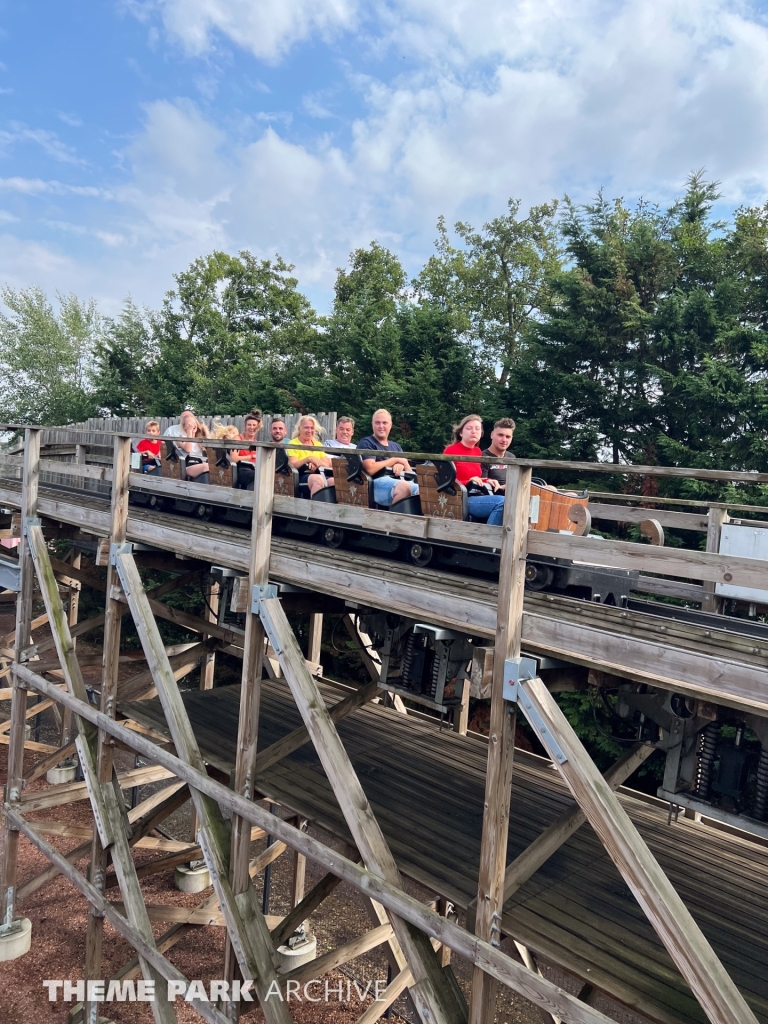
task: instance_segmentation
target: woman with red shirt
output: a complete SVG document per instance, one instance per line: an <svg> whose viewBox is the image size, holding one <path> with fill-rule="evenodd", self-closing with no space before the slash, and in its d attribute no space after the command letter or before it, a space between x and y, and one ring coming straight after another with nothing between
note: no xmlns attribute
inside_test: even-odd
<svg viewBox="0 0 768 1024"><path fill-rule="evenodd" d="M455 462L457 480L468 489L468 510L472 518L485 521L490 525L502 526L504 501L504 496L493 493L475 494L471 491L487 487L491 492L495 492L499 485L497 481L483 477L481 462ZM444 454L480 457L482 453L478 445L483 433L482 418L475 413L464 417L460 423L453 428L454 443L445 448Z"/></svg>

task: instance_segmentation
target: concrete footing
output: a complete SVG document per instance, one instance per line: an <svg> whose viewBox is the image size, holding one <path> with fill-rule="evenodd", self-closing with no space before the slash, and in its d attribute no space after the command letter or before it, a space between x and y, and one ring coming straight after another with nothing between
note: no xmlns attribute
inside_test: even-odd
<svg viewBox="0 0 768 1024"><path fill-rule="evenodd" d="M277 948L278 973L287 973L295 968L316 959L317 939L313 936L306 936L304 941L293 947L282 945Z"/></svg>
<svg viewBox="0 0 768 1024"><path fill-rule="evenodd" d="M189 865L180 865L175 870L174 880L176 888L185 893L197 893L202 891L211 885L211 879L209 869L204 865L197 867L192 867Z"/></svg>
<svg viewBox="0 0 768 1024"><path fill-rule="evenodd" d="M14 960L24 955L30 950L32 929L31 921L27 918L19 918L13 922L12 926L6 931L0 928L0 962L4 962Z"/></svg>
<svg viewBox="0 0 768 1024"><path fill-rule="evenodd" d="M77 767L76 763L70 760L66 760L46 773L46 780L49 784L56 785L71 782L75 779Z"/></svg>

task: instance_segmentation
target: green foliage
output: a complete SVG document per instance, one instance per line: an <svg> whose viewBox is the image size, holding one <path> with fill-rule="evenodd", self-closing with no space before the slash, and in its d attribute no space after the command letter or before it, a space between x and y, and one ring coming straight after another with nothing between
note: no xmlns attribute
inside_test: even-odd
<svg viewBox="0 0 768 1024"><path fill-rule="evenodd" d="M101 320L94 301L82 302L73 295L59 297L59 311L57 315L41 289L33 287L17 290L5 286L0 295L8 312L0 312L0 417L3 421L48 424L61 424L78 420L94 414L96 406L91 383L92 355L101 331Z"/></svg>

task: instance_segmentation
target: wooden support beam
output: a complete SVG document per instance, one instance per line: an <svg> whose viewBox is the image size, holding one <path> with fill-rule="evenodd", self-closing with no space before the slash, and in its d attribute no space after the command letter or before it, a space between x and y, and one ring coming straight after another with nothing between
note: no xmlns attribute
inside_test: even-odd
<svg viewBox="0 0 768 1024"><path fill-rule="evenodd" d="M254 767L254 775L260 775L273 765L293 753L310 740L310 734L305 726L300 726L256 755ZM373 700L380 692L378 685L373 682L353 692L330 708L329 713L332 722L337 723L359 708Z"/></svg>
<svg viewBox="0 0 768 1024"><path fill-rule="evenodd" d="M177 1021L173 1005L165 1001L166 981L173 980L184 982L185 989L190 983L180 971L159 953L153 939L147 939L143 932L134 927L126 917L130 918L132 911L128 904L124 903L126 916L120 913L96 888L74 869L60 853L37 834L31 824L9 808L6 813L14 825L27 836L33 844L48 860L57 865L61 873L88 899L90 904L103 914L115 930L139 952L140 959L150 965L152 972L157 978L155 1000L150 1004L157 1020L159 1007L164 1007L169 1021ZM194 998L189 1002L203 1018L213 1024L229 1024L227 1018L208 1002ZM142 904L147 921L146 907Z"/></svg>
<svg viewBox="0 0 768 1024"><path fill-rule="evenodd" d="M275 948L283 944L293 933L321 904L336 888L340 883L340 879L332 873L327 873L319 881L286 916L276 928L272 930L271 937Z"/></svg>
<svg viewBox="0 0 768 1024"><path fill-rule="evenodd" d="M538 677L522 683L519 701L565 782L665 946L669 954L712 1024L756 1024L756 1018L624 809L616 795L599 772L544 683ZM537 716L544 728L537 727Z"/></svg>
<svg viewBox="0 0 768 1024"><path fill-rule="evenodd" d="M61 784L39 791L23 794L19 803L21 812L26 813L52 807L61 806L81 800L87 799L89 794L88 781ZM123 790L169 778L171 773L159 765L150 765L115 775L117 783Z"/></svg>
<svg viewBox="0 0 768 1024"><path fill-rule="evenodd" d="M187 650L169 658L169 663L172 669L176 680L183 678L191 672L201 659L206 657L211 650L219 645L220 641L210 640L194 645ZM148 669L118 684L118 700L121 704L136 700L147 699L154 695L154 683L151 670Z"/></svg>
<svg viewBox="0 0 768 1024"><path fill-rule="evenodd" d="M723 524L729 519L728 510L721 508L709 508L707 516L706 552L719 553L720 539ZM702 610L710 612L717 612L722 611L723 599L715 593L715 582L705 581L703 585L704 594L702 602Z"/></svg>
<svg viewBox="0 0 768 1024"><path fill-rule="evenodd" d="M71 630L77 623L79 616L79 605L81 589L81 585L74 580L69 589L68 622ZM60 742L62 746L66 746L72 738L72 724L71 713L65 711L62 715L60 735ZM78 548L72 547L69 556L69 564L75 569L81 569L82 553Z"/></svg>
<svg viewBox="0 0 768 1024"><path fill-rule="evenodd" d="M79 759L89 790L95 822L94 843L97 835L102 848L109 851L120 881L120 890L128 912L129 925L149 948L153 945L151 925L147 916L127 838L130 829L124 805L113 785L113 771L111 767L109 778L101 781L97 767L97 731L91 722L77 715L77 743ZM27 530L34 565L51 626L51 630L69 694L78 701L87 704L86 690L58 592L46 544L41 527L28 525ZM171 1024L177 1019L172 1006L163 997L151 1003L156 1024ZM140 952L145 977L159 984L162 979L152 961ZM100 719L107 721L113 720L114 708L106 704L107 710L101 712ZM101 746L106 747L110 738L101 727ZM93 946L92 952L97 955L99 949Z"/></svg>
<svg viewBox="0 0 768 1024"><path fill-rule="evenodd" d="M504 880L503 903L507 902L511 897L581 826L586 820L586 814L577 806L571 810L567 810L556 820L506 868ZM617 790L654 751L654 745L647 743L639 743L620 758L604 775L605 781L613 791Z"/></svg>
<svg viewBox="0 0 768 1024"><path fill-rule="evenodd" d="M388 940L393 933L392 926L388 923L378 926L305 964L285 973L281 978L284 991L287 981L298 981L302 983L308 980L321 977L325 974L377 947Z"/></svg>
<svg viewBox="0 0 768 1024"><path fill-rule="evenodd" d="M214 580L209 583L207 594L207 606L203 615L208 621L223 624L224 603L220 601L220 583ZM215 650L211 650L205 656L201 665L200 690L206 690L212 689L214 684L215 664Z"/></svg>
<svg viewBox="0 0 768 1024"><path fill-rule="evenodd" d="M73 740L65 745L58 748L52 753L41 759L24 777L24 781L27 786L47 773L52 768L57 766L64 760L70 757L76 751L76 745Z"/></svg>
<svg viewBox="0 0 768 1024"><path fill-rule="evenodd" d="M187 762L102 714L85 701L54 689L48 681L24 666L19 666L16 670L28 687L49 696L54 694L59 702L87 721L101 728L139 754L162 765L220 806L242 816L358 890L370 899L381 903L391 914L400 917L476 965L480 965L502 983L531 1001L555 1012L571 1024L613 1024L605 1015L583 1004L556 985L530 972L499 949L471 934L449 919L444 918L379 875L368 871L337 851L329 848L254 802L249 801Z"/></svg>
<svg viewBox="0 0 768 1024"><path fill-rule="evenodd" d="M234 785L235 791L253 801L257 752L262 678L264 666L265 632L259 616L252 613L250 601L247 605L243 654ZM248 596L254 595L254 588L268 585L273 513L275 450L259 449L255 460L253 502L248 571ZM232 823L229 872L232 890L235 895L245 892L250 885L249 858L249 823L240 816L233 816ZM234 977L236 956L231 937L225 945L224 978L230 982ZM237 1007L232 1007L233 1014L237 1015Z"/></svg>
<svg viewBox="0 0 768 1024"><path fill-rule="evenodd" d="M199 823L198 838L227 924L227 928L243 977L253 979L268 1024L291 1024L285 1004L265 996L276 977L273 946L249 876L242 892L234 893L229 880L229 832L218 805L196 788L190 788ZM154 670L156 687L176 750L188 765L207 777L205 765L172 673L150 604L144 592L139 572L130 553L117 555L116 565L122 589L127 598L149 667ZM250 827L247 834L250 842Z"/></svg>
<svg viewBox="0 0 768 1024"><path fill-rule="evenodd" d="M375 871L394 884L400 884L400 876L393 857L314 680L307 670L304 659L278 598L265 598L259 604L260 615L270 641L278 656L282 669L354 840L368 869ZM392 918L393 928L414 975L413 1000L424 1022L463 1022L462 1011L426 936L399 919Z"/></svg>
<svg viewBox="0 0 768 1024"><path fill-rule="evenodd" d="M18 808L23 786L27 690L21 679L12 675L13 689L5 801L10 807ZM34 567L29 538L22 532L18 555L21 571L21 589L17 597L14 656L14 666L21 663L21 651L31 640ZM19 833L6 817L2 869L2 912L0 927L11 928L14 921L17 881ZM37 516L39 482L40 430L26 428L25 433L21 510L22 521L28 523Z"/></svg>
<svg viewBox="0 0 768 1024"><path fill-rule="evenodd" d="M311 612L309 619L309 629L307 661L316 664L320 664L322 639L323 621L324 617L322 612Z"/></svg>
<svg viewBox="0 0 768 1024"><path fill-rule="evenodd" d="M502 533L499 584L484 811L481 843L475 932L480 938L498 944L502 935L500 931L512 780L516 718L503 696L505 660L520 657L526 549L530 500L531 470L512 466L508 471ZM483 1024L494 1019L497 990L496 981L476 966L473 975L470 1009L470 1024Z"/></svg>

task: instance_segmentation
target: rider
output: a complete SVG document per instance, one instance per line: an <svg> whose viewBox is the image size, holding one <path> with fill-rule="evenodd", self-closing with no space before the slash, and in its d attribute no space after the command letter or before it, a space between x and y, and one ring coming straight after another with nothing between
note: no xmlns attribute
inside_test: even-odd
<svg viewBox="0 0 768 1024"><path fill-rule="evenodd" d="M402 479L403 473L411 470L408 460L400 455L388 456L384 454L362 459L362 463L364 471L374 477L374 501L380 505L389 506L407 497L418 494L418 484ZM387 409L379 409L372 415L372 435L361 439L357 444L357 449L367 449L378 452L402 453L402 448L397 442L389 441L389 437L392 427L392 417ZM386 474L382 471L391 469L393 475Z"/></svg>
<svg viewBox="0 0 768 1024"><path fill-rule="evenodd" d="M504 417L495 422L491 435L491 442L488 448L482 451L482 455L497 458L514 458L514 454L509 449L513 438L516 425L512 418ZM489 465L485 464L484 468L488 478L499 483L498 492L505 493L507 466L503 465Z"/></svg>
<svg viewBox="0 0 768 1024"><path fill-rule="evenodd" d="M136 451L141 454L141 468L143 473L157 475L161 474L160 457L161 443L159 439L160 433L160 424L155 420L149 420L145 426L145 432L158 440L141 439L136 446Z"/></svg>
<svg viewBox="0 0 768 1024"><path fill-rule="evenodd" d="M490 525L501 525L503 520L504 496L495 493L499 487L498 481L483 476L483 465L477 462L462 462L454 462L457 480L467 488L469 514L475 519L486 521ZM466 415L453 429L454 443L446 447L443 454L481 457L481 452L478 445L483 433L483 426L481 416L474 414Z"/></svg>
<svg viewBox="0 0 768 1024"><path fill-rule="evenodd" d="M325 447L352 449L356 447L352 440L354 429L354 420L348 416L341 416L337 422L334 439L325 442ZM327 487L335 486L335 479L331 476L327 476L323 473L317 472L309 475L307 482L311 498L317 491ZM331 454L330 459L335 457Z"/></svg>

